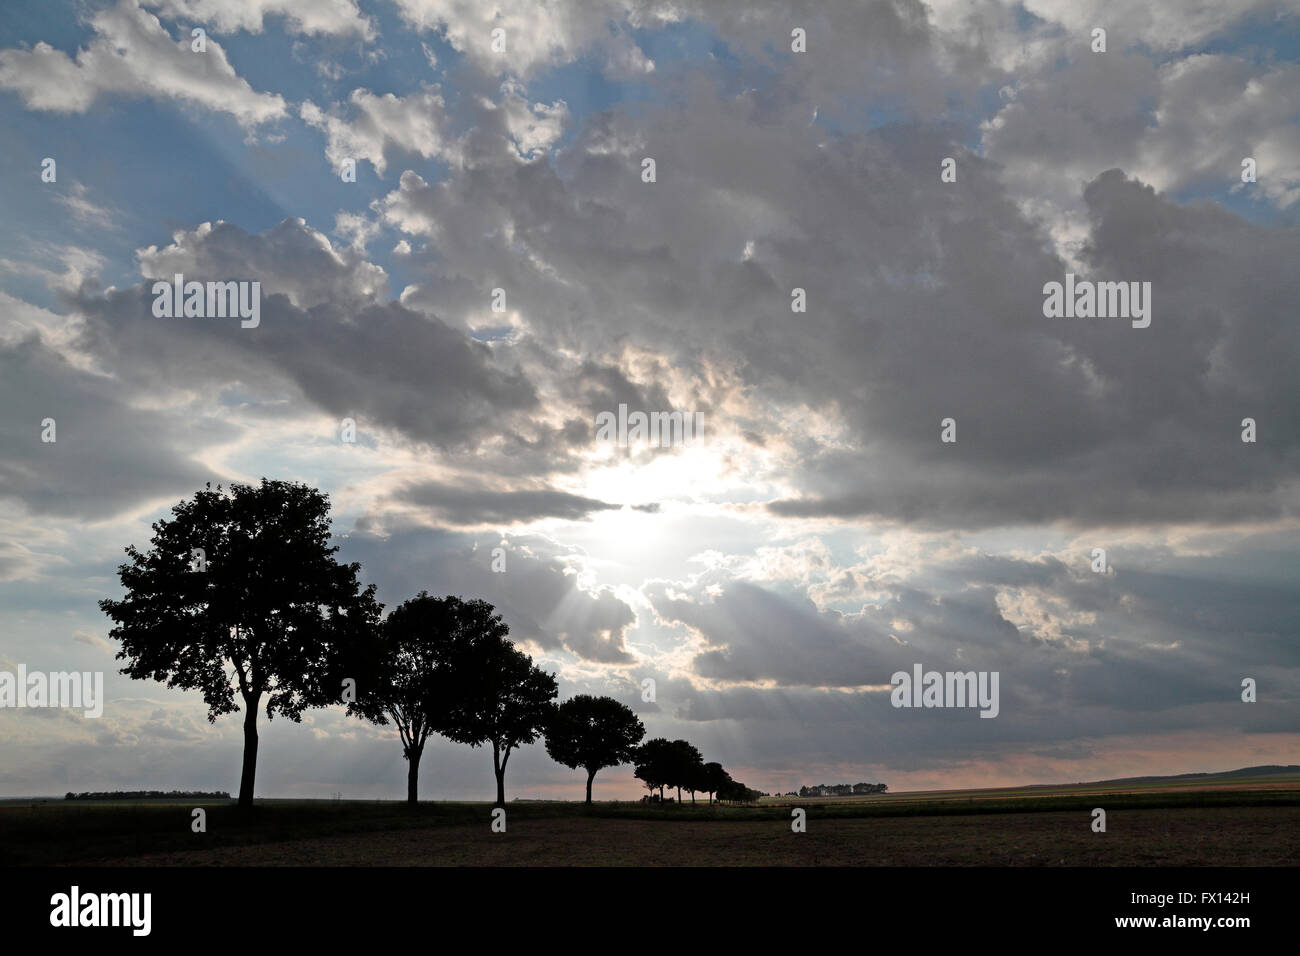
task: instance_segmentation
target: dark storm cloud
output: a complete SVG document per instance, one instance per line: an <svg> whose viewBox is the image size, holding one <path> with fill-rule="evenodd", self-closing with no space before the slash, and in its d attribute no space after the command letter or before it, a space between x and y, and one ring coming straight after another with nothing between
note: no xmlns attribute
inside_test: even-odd
<svg viewBox="0 0 1300 956"><path fill-rule="evenodd" d="M266 236L250 236L228 224L187 236L182 250L156 256L161 270L176 268L189 281L240 279L263 281L261 319L257 328L241 328L239 319L153 317L151 283L101 296L79 296L71 303L86 321L79 346L116 370L135 387L207 387L211 394L234 383L278 398L288 386L328 413L356 419L359 432L372 425L398 430L413 440L446 447L469 447L509 429L511 416L538 404L534 387L518 369L496 368L490 348L437 320L375 297L367 284L375 278L355 262L330 255L300 222L288 219Z"/></svg>
<svg viewBox="0 0 1300 956"><path fill-rule="evenodd" d="M747 430L766 440L782 436L800 451L788 477L803 493L770 505L781 516L869 517L935 526L980 527L1018 522L1144 523L1277 517L1293 509L1285 481L1295 472L1300 406L1282 371L1295 366L1300 344L1287 332L1300 240L1294 229L1251 224L1218 207L1178 205L1114 171L1097 170L1084 195L1091 229L1082 279L1152 282L1153 325L1138 330L1122 319L1050 319L1043 316L1043 286L1074 270L1049 250L1047 238L1008 196L995 167L951 142L953 131L914 125L839 136L810 125L804 110L770 104L768 93L752 90L727 98L689 77L680 81L690 107L608 112L591 118L553 165L481 158L435 186L408 174L383 203L389 223L417 232L436 222L439 261L421 294L436 302L443 276L501 275L528 321L534 344L614 355L630 342L661 353L668 365L703 382L716 365L735 368L772 412ZM849 430L848 443L786 431L780 410L798 402L829 410ZM1248 446L1238 440L1243 416L1270 422L1267 440ZM641 156L656 158L659 181L645 185L638 176ZM939 159L957 157L958 182L940 183ZM790 289L807 289L808 313L790 312ZM957 444L939 443L940 421L957 420Z"/></svg>
<svg viewBox="0 0 1300 956"><path fill-rule="evenodd" d="M1289 329L1300 282L1290 264L1300 259L1300 236L1295 231L1251 225L1215 206L1179 207L1113 170L1097 178L1084 193L1093 220L1092 239L1084 251L1092 278L1152 281L1154 317L1150 329L1133 329L1120 320L1046 320L1037 309L1042 296L1001 313L1031 318L1034 323L997 327L972 289L971 309L953 308L944 331L877 370L891 383L874 394L872 407L855 410L862 430L873 438L872 454L828 453L811 463L811 484L823 492L771 505L781 515L868 515L963 528L1024 520L1140 524L1185 520L1217 522L1276 517L1295 512L1291 489L1300 449L1300 404L1285 380L1300 358L1300 341ZM1241 442L1242 418L1271 423L1269 439L1252 445ZM1036 279L1060 281L1061 275L1027 274L1010 263L1011 284L1037 293ZM939 444L939 421L946 416L957 420L957 443ZM908 385L901 372L914 365L924 385Z"/></svg>

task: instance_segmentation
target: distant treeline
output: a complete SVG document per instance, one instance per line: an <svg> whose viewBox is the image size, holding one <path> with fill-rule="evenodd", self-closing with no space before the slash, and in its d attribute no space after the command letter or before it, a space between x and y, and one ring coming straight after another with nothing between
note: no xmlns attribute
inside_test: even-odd
<svg viewBox="0 0 1300 956"><path fill-rule="evenodd" d="M65 800L129 800L153 798L190 799L231 799L230 793L223 791L183 791L175 790L170 792L158 791L130 791L66 793Z"/></svg>
<svg viewBox="0 0 1300 956"><path fill-rule="evenodd" d="M784 796L815 797L861 795L887 792L887 785L882 783L869 783L862 782L855 784L825 785L805 786L801 787L797 794L791 791Z"/></svg>

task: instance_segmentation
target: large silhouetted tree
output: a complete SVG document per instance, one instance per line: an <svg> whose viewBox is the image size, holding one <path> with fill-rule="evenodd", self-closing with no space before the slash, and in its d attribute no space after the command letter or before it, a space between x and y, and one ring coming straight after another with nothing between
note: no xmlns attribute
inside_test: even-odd
<svg viewBox="0 0 1300 956"><path fill-rule="evenodd" d="M257 716L264 699L268 720L278 713L298 722L304 709L341 702L347 661L376 625L380 609L372 585L363 589L357 581L359 565L337 563L330 530L328 497L305 485L263 479L259 486L233 484L228 490L207 488L172 508L173 517L155 523L149 552L125 549L131 560L117 571L127 594L122 600L103 599L99 606L116 624L109 634L123 645L116 658L129 661L121 672L133 678L165 681L168 686L202 691L210 720L238 710L236 689L244 705L244 747L239 806L252 806L258 747Z"/></svg>
<svg viewBox="0 0 1300 956"><path fill-rule="evenodd" d="M452 714L442 735L471 747L491 744L497 787L497 805L505 805L504 777L509 757L518 746L534 743L553 714L558 688L554 676L537 668L530 657L508 640L503 639L492 643L485 643L452 657L450 664L458 686Z"/></svg>
<svg viewBox="0 0 1300 956"><path fill-rule="evenodd" d="M358 669L370 678L349 707L349 713L361 715L381 725L391 719L398 729L408 767L407 803L416 804L420 762L429 734L447 731L455 719L460 695L475 684L465 679L476 669L494 666L504 650L508 629L488 602L480 600L464 601L458 597L434 598L424 591L392 610L377 630L368 668Z"/></svg>
<svg viewBox="0 0 1300 956"><path fill-rule="evenodd" d="M586 803L591 805L593 779L598 770L630 762L645 733L644 725L628 707L612 698L578 695L558 705L545 733L547 753L559 763L572 769L580 768L587 770Z"/></svg>

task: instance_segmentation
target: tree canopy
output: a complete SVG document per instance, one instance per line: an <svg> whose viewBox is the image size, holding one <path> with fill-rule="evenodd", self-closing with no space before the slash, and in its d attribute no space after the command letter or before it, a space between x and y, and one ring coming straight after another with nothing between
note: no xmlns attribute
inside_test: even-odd
<svg viewBox="0 0 1300 956"><path fill-rule="evenodd" d="M572 769L581 768L587 770L586 803L592 803L592 784L595 774L601 769L631 762L645 731L644 725L627 706L612 698L578 695L557 706L545 733L547 753L557 762Z"/></svg>
<svg viewBox="0 0 1300 956"><path fill-rule="evenodd" d="M464 679L473 671L490 666L500 657L508 630L491 604L481 600L464 600L455 596L436 598L424 591L392 610L377 629L359 671L363 676L356 700L349 704L348 711L384 726L391 719L398 729L408 767L408 803L417 803L420 759L430 734L451 732L458 713L458 697L474 684Z"/></svg>
<svg viewBox="0 0 1300 956"><path fill-rule="evenodd" d="M703 765L702 769L700 790L709 794L711 799L713 795L734 782L726 770L717 762L708 762Z"/></svg>
<svg viewBox="0 0 1300 956"><path fill-rule="evenodd" d="M452 671L456 676L458 687L449 721L442 733L450 739L473 746L491 745L497 782L497 804L504 804L504 775L509 758L517 747L535 742L551 718L558 687L554 676L536 667L530 656L519 650L511 641L501 638L458 653L451 660Z"/></svg>
<svg viewBox="0 0 1300 956"><path fill-rule="evenodd" d="M674 749L673 742L661 737L648 740L638 748L634 757L634 776L642 781L644 786L651 791L658 790L662 800L664 786L671 785Z"/></svg>
<svg viewBox="0 0 1300 956"><path fill-rule="evenodd" d="M99 607L116 623L108 635L122 644L116 658L127 661L121 672L135 679L153 679L184 690L199 689L207 704L209 721L240 709L235 693L243 700L245 743L239 802L242 807L252 806L257 748L256 717L264 699L268 720L278 713L298 722L304 709L340 702L345 668L377 622L380 610L372 585L362 589L358 581L359 564L339 564L331 538L328 497L307 485L262 479L260 485L209 486L172 508L172 518L155 522L149 551L125 548L130 560L117 569L126 597L102 600Z"/></svg>
<svg viewBox="0 0 1300 956"><path fill-rule="evenodd" d="M703 758L699 750L685 740L679 739L671 742L668 752L668 785L673 786L677 789L679 803L682 788L691 791L698 788L703 766Z"/></svg>

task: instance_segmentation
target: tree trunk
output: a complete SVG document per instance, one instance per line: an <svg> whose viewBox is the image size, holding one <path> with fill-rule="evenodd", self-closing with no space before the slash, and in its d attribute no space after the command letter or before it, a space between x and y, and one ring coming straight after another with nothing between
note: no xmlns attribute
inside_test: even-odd
<svg viewBox="0 0 1300 956"><path fill-rule="evenodd" d="M505 803L504 792L504 784L505 762L502 761L498 744L494 740L493 745L494 771L496 777L497 787L496 805L504 807Z"/></svg>
<svg viewBox="0 0 1300 956"><path fill-rule="evenodd" d="M679 806L681 803L681 790L680 786L677 786L676 791L677 791L676 802Z"/></svg>
<svg viewBox="0 0 1300 956"><path fill-rule="evenodd" d="M691 791L692 802L693 806L695 803L695 791Z"/></svg>
<svg viewBox="0 0 1300 956"><path fill-rule="evenodd" d="M256 724L259 700L249 700L245 697L244 746L241 779L238 805L241 810L250 810L253 805L253 800L259 739Z"/></svg>
<svg viewBox="0 0 1300 956"><path fill-rule="evenodd" d="M592 769L588 771L586 787L586 804L591 806L592 800L592 785L596 770Z"/></svg>
<svg viewBox="0 0 1300 956"><path fill-rule="evenodd" d="M659 788L659 792L661 803L663 802L664 798L664 786L662 783Z"/></svg>
<svg viewBox="0 0 1300 956"><path fill-rule="evenodd" d="M416 805L418 802L418 779L420 754L414 753L408 755L408 792L407 801L409 805Z"/></svg>

